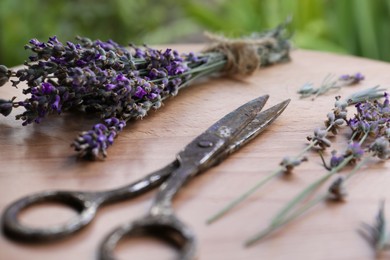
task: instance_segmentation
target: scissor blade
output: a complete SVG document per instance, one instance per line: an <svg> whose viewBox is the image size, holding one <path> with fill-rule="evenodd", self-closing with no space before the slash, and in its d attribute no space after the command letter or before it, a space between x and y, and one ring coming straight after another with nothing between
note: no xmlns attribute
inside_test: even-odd
<svg viewBox="0 0 390 260"><path fill-rule="evenodd" d="M215 133L221 136L221 138L225 138L225 135L235 136L243 130L256 116L262 109L269 98L268 94L263 96L259 97L248 102L226 115L215 123L205 131L205 133L210 132ZM228 127L229 129L227 134L224 130L221 133L221 128Z"/></svg>
<svg viewBox="0 0 390 260"><path fill-rule="evenodd" d="M248 124L246 128L235 137L227 149L226 152L230 154L237 150L253 139L266 129L266 127L270 125L276 118L278 118L288 105L290 101L290 98L260 113Z"/></svg>
<svg viewBox="0 0 390 260"><path fill-rule="evenodd" d="M179 161L184 161L198 164L200 168L202 164L206 169L209 165L209 161L213 159L225 149L230 143L258 114L264 106L268 99L269 95L265 95L250 101L231 112L215 123L185 147L183 151L178 154Z"/></svg>

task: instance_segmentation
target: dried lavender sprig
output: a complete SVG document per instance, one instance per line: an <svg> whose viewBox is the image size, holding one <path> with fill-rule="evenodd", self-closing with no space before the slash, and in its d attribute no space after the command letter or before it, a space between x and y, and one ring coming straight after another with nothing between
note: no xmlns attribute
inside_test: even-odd
<svg viewBox="0 0 390 260"><path fill-rule="evenodd" d="M382 251L390 249L390 244L388 232L387 227L387 222L385 216L385 205L384 201L381 201L374 225L370 225L366 223L362 223L362 229L359 230L359 232L374 248L377 255L379 255Z"/></svg>
<svg viewBox="0 0 390 260"><path fill-rule="evenodd" d="M372 103L368 100L363 104L356 105L358 112L353 119L347 120L349 126L353 131L353 135L355 138L359 138L359 143L351 142L348 146L348 148L343 156L337 158L334 153L331 160L331 166L333 166L328 174L312 184L288 204L274 219L273 224L277 223L281 219L299 202L306 197L309 192L316 189L318 187L333 174L341 169L340 165L344 166L350 162L361 158L364 152L360 147L369 135L376 135L377 138L370 147L371 151L374 151L373 155L386 160L390 155L389 143L387 139L380 138L385 135L390 123L390 109L388 96L385 92L384 97L385 99L383 103L376 101ZM339 101L339 98L337 98L334 114L340 116L340 111L337 110L337 106L344 107Z"/></svg>
<svg viewBox="0 0 390 260"><path fill-rule="evenodd" d="M328 197L328 193L320 196L306 203L298 208L294 208L300 203L307 198L319 187L332 176L349 164L354 162L362 157L364 153L360 146L366 139L370 133L366 127L354 130L364 132L359 143L351 142L344 154L340 156L333 152L328 173L307 187L303 192L299 194L285 206L273 220L271 224L264 230L257 234L245 243L247 247L260 240L272 232L287 224L300 216L316 204ZM280 167L230 203L207 220L208 225L223 216L269 181L283 172L290 171L301 162L297 159L302 157L308 150L317 145L324 149L330 145L330 141L326 137L326 133L330 132L337 134L337 127L341 126L344 122L348 122L347 117L347 106L356 102L347 102L347 100L341 100L340 97L336 97L335 107L332 113L328 113L325 123L328 129L316 129L313 136L307 139L312 142L296 157L291 159L283 159L284 164L281 165L286 168ZM384 139L380 136L370 146L369 151L373 152L373 156L377 156L381 159L386 159L390 157L390 145L388 139ZM365 100L368 101L374 98L373 91L378 91L374 88L373 90L359 92L352 97L365 97L362 93L366 94ZM354 169L347 175L346 180L354 174L368 161L365 159L355 165ZM385 111L389 104L388 98L387 94L381 93L380 97L385 96L385 101L381 105L376 102L375 104ZM384 134L388 133L387 138L390 138L390 129Z"/></svg>
<svg viewBox="0 0 390 260"><path fill-rule="evenodd" d="M92 128L94 129L84 132L82 132L77 139L77 142L74 142L73 146L74 146L76 151L80 151L82 157L91 156L93 157L93 159L97 158L101 155L105 157L108 146L112 145L117 134L123 130L126 125L125 121L114 118L108 118L110 119L105 119L103 123L97 124Z"/></svg>
<svg viewBox="0 0 390 260"><path fill-rule="evenodd" d="M374 100L383 97L384 93L387 90L384 88L380 88L379 84L378 86L377 86L359 91L354 93L347 98L346 101L349 104L347 105L352 105L357 103L362 102L369 100Z"/></svg>
<svg viewBox="0 0 390 260"><path fill-rule="evenodd" d="M25 64L27 67L14 72L4 66L0 66L0 82L3 84L10 79L15 87L22 81L26 81L28 88L22 92L30 97L21 101L12 100L12 105L9 101L1 100L1 114L8 115L13 107L24 107L26 111L16 116L23 121L23 125L40 122L50 113L60 113L71 110L96 113L101 119L114 118L125 121L132 119L144 117L151 108L158 109L166 98L176 95L179 90L188 85L198 78L207 76L217 72L226 73L235 72L245 74L251 74L257 68L288 60L290 45L284 33L284 25L278 28L244 40L225 40L218 42L209 50L196 54L192 53L180 55L174 50L159 51L148 47L140 48L131 45L129 50L112 41L92 41L86 38L78 38L78 43L69 42L62 44L56 37L52 37L45 43L32 39L26 47L34 53ZM101 145L92 143L88 145L78 138L73 145L83 156L96 157L96 146L101 147L99 154L105 156L107 147L112 144ZM84 140L88 134L94 135L95 129L99 127L93 126L91 131L82 133Z"/></svg>
<svg viewBox="0 0 390 260"><path fill-rule="evenodd" d="M353 163L363 157L364 151L360 148L369 135L375 135L376 139L369 146L368 152L372 152L372 157L377 157L386 161L390 156L390 149L389 136L387 134L390 128L390 109L388 96L385 92L383 104L377 100L371 101L366 99L365 103L359 103L356 105L357 113L353 119L348 120L348 125L353 131L354 138L360 138L359 143L350 143L344 155L337 157L335 153L332 153L331 164L331 168L329 172L318 180L314 182L307 187L299 194L286 204L273 219L268 227L245 242L245 245L249 246L260 240L272 232L280 228L298 217L326 197L324 195L305 203L297 208L302 202L327 180L333 175L350 163ZM367 161L363 159L363 162L359 163L347 177L349 178ZM378 128L378 124L382 124L382 129ZM351 120L356 124L350 124ZM338 97L336 104L340 101Z"/></svg>
<svg viewBox="0 0 390 260"><path fill-rule="evenodd" d="M302 99L303 98L313 96L313 100L320 95L322 95L329 91L333 89L339 89L344 86L349 86L357 84L366 78L360 73L358 73L351 75L347 74L343 75L336 79L335 80L333 76L329 75L324 79L320 86L316 88L312 83L307 83L302 86L298 91L298 94L300 94Z"/></svg>
<svg viewBox="0 0 390 260"><path fill-rule="evenodd" d="M321 202L327 200L330 194L329 190L328 192L324 193L309 201L291 213L290 215L278 220L279 221L272 224L274 225L269 225L267 228L256 234L247 240L244 244L246 246L250 246L255 243L261 240L273 232L274 232L293 221ZM354 166L354 167L344 179L345 180L349 179L353 175L365 164L366 164L367 160L363 160ZM335 183L333 182L331 186Z"/></svg>

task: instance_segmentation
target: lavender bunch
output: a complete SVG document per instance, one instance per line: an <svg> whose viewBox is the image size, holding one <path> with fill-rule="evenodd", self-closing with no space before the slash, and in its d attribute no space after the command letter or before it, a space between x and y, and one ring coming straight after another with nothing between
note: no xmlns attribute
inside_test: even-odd
<svg viewBox="0 0 390 260"><path fill-rule="evenodd" d="M290 43L284 33L284 26L280 26L275 29L255 36L235 40L218 38L214 44L204 51L197 54L191 53L179 55L176 51L169 49L162 51L145 46L139 47L131 45L127 49L110 40L105 42L99 40L93 41L87 38L77 37L77 43L68 42L64 44L55 37L51 37L46 43L33 39L24 47L32 52L25 64L25 68L14 71L0 64L0 87L9 81L16 87L23 81L27 86L23 91L27 98L19 101L14 97L8 100L0 98L0 113L7 117L14 108L22 107L25 111L15 117L24 125L39 123L50 114L60 114L67 111L76 111L96 114L102 121L87 131L81 132L72 145L81 156L94 159L106 156L108 147L112 145L115 138L129 120L145 117L150 109L159 109L164 100L177 94L179 90L193 82L197 78L209 76L215 73L248 75L254 72L257 68L289 60Z"/></svg>

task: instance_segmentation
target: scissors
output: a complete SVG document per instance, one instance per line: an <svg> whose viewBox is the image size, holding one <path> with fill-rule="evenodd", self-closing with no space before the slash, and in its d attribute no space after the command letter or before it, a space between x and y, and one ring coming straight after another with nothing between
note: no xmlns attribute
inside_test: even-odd
<svg viewBox="0 0 390 260"><path fill-rule="evenodd" d="M195 236L189 227L175 216L172 206L172 200L183 185L196 175L216 165L258 135L282 113L291 100L286 100L262 112L261 111L268 99L269 95L264 95L246 103L222 118L197 137L178 153L175 160L166 166L150 174L139 180L125 186L115 189L95 192L73 191L46 191L30 195L17 200L5 209L3 217L3 231L10 238L27 242L50 241L68 236L78 231L90 223L94 218L98 210L101 206L129 199L137 196L159 186L156 196L146 216L117 228L104 238L99 250L99 259L115 259L114 250L118 242L123 238L129 236L157 236L175 245L179 250L179 259L191 259L195 257L197 244ZM78 215L63 224L47 228L37 228L29 227L19 221L18 216L21 211L29 207L46 202L60 203L75 209Z"/></svg>

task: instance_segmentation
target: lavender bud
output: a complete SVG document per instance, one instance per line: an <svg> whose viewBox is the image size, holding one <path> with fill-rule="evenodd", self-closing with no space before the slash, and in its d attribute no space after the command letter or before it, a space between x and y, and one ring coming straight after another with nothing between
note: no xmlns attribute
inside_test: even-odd
<svg viewBox="0 0 390 260"><path fill-rule="evenodd" d="M347 149L345 153L345 157L352 155L354 159L359 159L363 156L364 152L364 150L362 149L360 144L356 142L352 142L348 145Z"/></svg>
<svg viewBox="0 0 390 260"><path fill-rule="evenodd" d="M331 141L325 137L328 135L326 129L316 128L314 131L314 136L308 136L307 138L308 140L313 142L317 142L317 145L323 149L324 149L331 146Z"/></svg>
<svg viewBox="0 0 390 260"><path fill-rule="evenodd" d="M304 157L300 159L298 158L292 158L288 156L284 157L280 164L284 169L283 173L290 174L294 168L295 167L301 164L302 162L307 161L307 157Z"/></svg>
<svg viewBox="0 0 390 260"><path fill-rule="evenodd" d="M0 114L5 115L3 116L8 116L11 112L13 107L13 103L12 101L8 101L6 100L0 99Z"/></svg>
<svg viewBox="0 0 390 260"><path fill-rule="evenodd" d="M336 201L343 201L347 195L346 189L345 186L345 178L341 177L338 177L331 185L328 190L328 199Z"/></svg>
<svg viewBox="0 0 390 260"><path fill-rule="evenodd" d="M327 133L326 129L316 128L314 131L314 133L315 137L320 138L326 137Z"/></svg>
<svg viewBox="0 0 390 260"><path fill-rule="evenodd" d="M315 88L314 88L313 84L309 83L304 84L298 91L298 94L301 94L303 97L308 96L316 92Z"/></svg>
<svg viewBox="0 0 390 260"><path fill-rule="evenodd" d="M344 156L340 155L342 156L337 156L337 151L335 150L334 149L331 153L330 166L332 168L336 167L344 160Z"/></svg>
<svg viewBox="0 0 390 260"><path fill-rule="evenodd" d="M361 73L357 73L353 75L348 75L348 74L340 76L339 79L340 83L344 85L352 85L356 84L365 79L364 75L361 74Z"/></svg>
<svg viewBox="0 0 390 260"><path fill-rule="evenodd" d="M4 85L8 82L10 77L11 73L6 66L2 65L0 65L0 87Z"/></svg>
<svg viewBox="0 0 390 260"><path fill-rule="evenodd" d="M331 124L334 122L335 118L335 117L334 113L330 112L327 114L328 121L330 125Z"/></svg>
<svg viewBox="0 0 390 260"><path fill-rule="evenodd" d="M389 141L386 137L382 136L378 138L370 145L369 150L373 152L374 156L376 156L381 159L385 160L389 158L390 156L390 145Z"/></svg>
<svg viewBox="0 0 390 260"><path fill-rule="evenodd" d="M335 108L338 108L343 111L346 110L347 106L348 108L348 104L345 100L341 100L339 96L337 98L336 96Z"/></svg>
<svg viewBox="0 0 390 260"><path fill-rule="evenodd" d="M335 119L334 124L339 126L343 125L345 121L342 119L340 118L336 120Z"/></svg>

